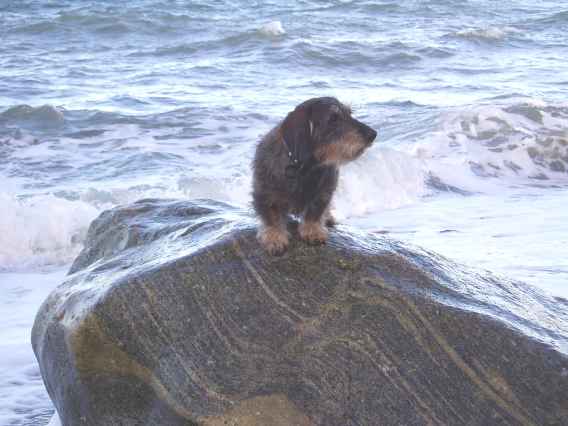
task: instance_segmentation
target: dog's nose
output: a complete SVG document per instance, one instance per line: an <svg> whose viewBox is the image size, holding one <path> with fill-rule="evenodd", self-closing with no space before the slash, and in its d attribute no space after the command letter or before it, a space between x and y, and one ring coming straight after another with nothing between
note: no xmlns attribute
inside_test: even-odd
<svg viewBox="0 0 568 426"><path fill-rule="evenodd" d="M374 141L376 139L377 135L377 131L371 128L369 128L369 132L367 136L370 143Z"/></svg>
<svg viewBox="0 0 568 426"><path fill-rule="evenodd" d="M373 142L377 136L377 131L368 126L363 124L362 127L362 132L364 137L368 142L369 144Z"/></svg>

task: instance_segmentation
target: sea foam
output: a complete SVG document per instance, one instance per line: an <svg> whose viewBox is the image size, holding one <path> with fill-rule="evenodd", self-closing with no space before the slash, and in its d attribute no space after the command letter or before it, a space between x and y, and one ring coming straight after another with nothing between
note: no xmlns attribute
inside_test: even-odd
<svg viewBox="0 0 568 426"><path fill-rule="evenodd" d="M259 32L264 35L267 36L278 36L282 35L286 33L280 21L273 21L263 25L259 28Z"/></svg>
<svg viewBox="0 0 568 426"><path fill-rule="evenodd" d="M335 212L339 218L344 218L364 215L382 210L398 208L416 202L428 192L425 182L425 175L421 161L403 152L392 149L378 147L364 154L362 158L348 165L342 170L338 190L334 199Z"/></svg>
<svg viewBox="0 0 568 426"><path fill-rule="evenodd" d="M82 201L71 201L51 195L39 196L26 199L19 199L8 193L0 193L0 203L2 207L2 215L0 215L0 270L20 270L54 264L64 264L72 261L82 247L82 243L90 223L99 213L96 208Z"/></svg>
<svg viewBox="0 0 568 426"><path fill-rule="evenodd" d="M0 327L0 425L39 425L41 419L47 419L53 409L45 388L42 379L32 348L29 342L30 331L37 311L50 292L63 281L67 270L66 268L57 268L42 272L14 273L0 273L0 287L2 291L2 297L0 301L0 311L2 315L2 327Z"/></svg>
<svg viewBox="0 0 568 426"><path fill-rule="evenodd" d="M521 31L513 27L505 26L500 28L498 27L494 27L466 29L458 31L454 34L458 37L471 40L486 41L490 41L501 40L505 39L507 35L516 33L520 33Z"/></svg>
<svg viewBox="0 0 568 426"><path fill-rule="evenodd" d="M61 426L61 422L58 415L56 414L54 414L54 415L51 419L48 425L46 426Z"/></svg>
<svg viewBox="0 0 568 426"><path fill-rule="evenodd" d="M488 183L524 183L568 181L568 108L527 101L508 105L482 105L454 110L442 115L437 130L427 135L411 147L412 154L424 162L425 168L448 184L462 186L469 190L483 192Z"/></svg>

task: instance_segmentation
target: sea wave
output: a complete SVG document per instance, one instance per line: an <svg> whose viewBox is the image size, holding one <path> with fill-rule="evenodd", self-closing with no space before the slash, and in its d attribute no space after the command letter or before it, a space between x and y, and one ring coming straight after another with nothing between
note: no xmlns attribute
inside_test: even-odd
<svg viewBox="0 0 568 426"><path fill-rule="evenodd" d="M512 185L546 186L565 185L568 181L568 105L553 105L538 101L519 101L506 104L475 105L442 113L432 129L423 131L406 144L396 144L386 148L380 139L370 151L361 159L344 169L336 199L336 208L342 217L360 216L387 209L393 209L419 202L425 197L441 192L463 195L478 193L500 191Z"/></svg>
<svg viewBox="0 0 568 426"><path fill-rule="evenodd" d="M140 114L126 113L117 111L115 104L120 105L128 110L137 110L149 106L150 102L128 93L112 96L110 110L98 109L79 109L73 110L47 104L38 106L25 105L17 105L11 106L0 112L0 125L5 128L0 128L0 137L5 133L13 134L13 131L6 132L10 129L21 135L21 129L36 130L39 135L44 131L59 133L63 136L70 131L80 131L94 127L118 125L139 125L146 128L181 127L189 125L198 119L202 120L213 114L221 114L218 108L183 106L164 112ZM101 102L100 107L108 106L106 102ZM224 118L228 119L225 111ZM15 139L20 139L17 135Z"/></svg>
<svg viewBox="0 0 568 426"><path fill-rule="evenodd" d="M51 32L56 31L58 28L56 23L52 21L40 21L35 23L19 25L12 30L15 34L28 34L32 35L39 34L43 34Z"/></svg>
<svg viewBox="0 0 568 426"><path fill-rule="evenodd" d="M225 51L228 49L245 49L261 45L270 31L275 32L278 28L271 28L266 30L258 29L243 30L242 32L233 32L229 34L204 40L174 42L169 45L151 49L138 49L128 54L129 57L145 57L149 56L162 57L187 57L199 54L211 55L211 51ZM269 34L273 36L277 34Z"/></svg>
<svg viewBox="0 0 568 426"><path fill-rule="evenodd" d="M344 69L351 68L359 70L366 68L370 70L396 69L413 67L423 60L423 56L417 50L400 43L384 45L375 45L362 42L335 40L328 41L305 39L297 39L286 47L284 55L287 61L306 66L314 66L323 67L327 69L339 67ZM282 61L282 56L276 56L273 61ZM424 55L432 53L423 51Z"/></svg>
<svg viewBox="0 0 568 426"><path fill-rule="evenodd" d="M98 215L98 210L92 206L82 201L71 201L51 195L23 199L4 192L0 192L0 203L2 207L2 215L0 215L0 233L1 237L0 252L0 270L23 270L36 268L47 265L68 263L76 256L81 248L89 223Z"/></svg>
<svg viewBox="0 0 568 426"><path fill-rule="evenodd" d="M129 33L158 34L166 35L170 33L183 30L184 26L190 24L199 25L199 20L197 16L192 17L184 14L173 14L164 10L152 15L141 13L136 7L118 10L110 8L84 8L66 9L62 7L58 14L45 14L37 13L35 22L29 19L14 20L6 27L9 33L33 36L48 34L62 33L72 31L83 33L90 32L100 35L116 36Z"/></svg>
<svg viewBox="0 0 568 426"><path fill-rule="evenodd" d="M530 21L533 23L541 25L554 26L557 24L560 26L564 27L568 26L568 10L563 11L559 12L543 17L537 18Z"/></svg>
<svg viewBox="0 0 568 426"><path fill-rule="evenodd" d="M505 39L508 35L513 34L518 34L522 32L522 31L516 28L509 26L504 26L502 27L471 28L470 28L457 31L450 35L460 38L473 41L481 41L485 42L494 41L500 41Z"/></svg>
<svg viewBox="0 0 568 426"><path fill-rule="evenodd" d="M258 31L262 34L266 36L280 36L285 34L286 33L280 21L272 21L261 26Z"/></svg>
<svg viewBox="0 0 568 426"><path fill-rule="evenodd" d="M29 182L19 197L5 193L0 194L4 214L0 220L0 268L16 268L20 265L40 265L69 261L79 248L87 225L101 210L147 197L172 198L211 198L250 208L251 182L250 163L258 131L249 130L270 127L271 118L263 115L256 117L221 110L204 112L192 123L195 112L190 108L181 108L167 113L136 117L112 113L65 111L66 122L82 124L65 129L59 137L38 141L24 131L16 138L0 139L2 165L10 164L11 176ZM411 102L393 102L369 107L379 116L383 112L397 110L397 123L384 130L375 144L362 158L342 169L339 187L334 203L337 216L341 218L354 217L422 202L425 197L444 192L465 195L496 190L509 185L553 185L568 182L568 106L525 100L476 105L437 112ZM0 116L5 120L19 120L35 114L31 108L10 108ZM217 114L225 127L217 132L213 131ZM400 120L407 115L414 117L415 126Z"/></svg>
<svg viewBox="0 0 568 426"><path fill-rule="evenodd" d="M28 105L17 105L7 109L0 114L0 124L12 124L29 125L41 128L46 128L59 127L65 123L64 114L62 109L49 105L45 105L37 107L33 107Z"/></svg>
<svg viewBox="0 0 568 426"><path fill-rule="evenodd" d="M453 111L442 116L438 129L411 147L413 154L424 161L430 171L447 183L471 190L478 190L491 179L509 182L532 183L536 181L566 181L568 177L568 106L558 105L549 105L542 102L531 101L500 105L480 105Z"/></svg>
<svg viewBox="0 0 568 426"><path fill-rule="evenodd" d="M393 209L418 202L420 198L429 193L426 183L425 171L420 160L406 153L393 149L376 147L378 149L372 149L356 162L348 165L342 170L339 187L333 202L337 217L342 218L360 216L387 209Z"/></svg>
<svg viewBox="0 0 568 426"><path fill-rule="evenodd" d="M47 266L64 265L73 260L82 248L89 225L102 211L120 205L129 204L144 198L178 198L195 199L204 198L217 199L247 208L250 200L250 175L215 179L204 176L189 177L184 175L171 179L171 185L149 185L119 186L105 185L102 189L91 187L82 190L60 191L54 193L18 196L8 192L0 192L0 203L2 210L0 217L0 271L15 271L36 270Z"/></svg>

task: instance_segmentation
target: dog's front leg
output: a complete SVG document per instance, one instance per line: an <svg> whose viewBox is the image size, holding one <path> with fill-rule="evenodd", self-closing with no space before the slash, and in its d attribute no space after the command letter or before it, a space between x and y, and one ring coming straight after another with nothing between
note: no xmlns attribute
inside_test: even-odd
<svg viewBox="0 0 568 426"><path fill-rule="evenodd" d="M309 244L317 245L319 244L323 244L327 241L328 232L323 222L326 218L326 213L328 210L331 200L331 194L326 191L316 196L307 207L304 213L303 220L299 227L299 233L301 238Z"/></svg>
<svg viewBox="0 0 568 426"><path fill-rule="evenodd" d="M260 197L254 196L254 202L257 213L260 216L262 223L257 236L259 241L269 254L274 255L281 255L286 251L289 241L289 236L286 227L286 221L287 207L268 203L264 201L264 197Z"/></svg>

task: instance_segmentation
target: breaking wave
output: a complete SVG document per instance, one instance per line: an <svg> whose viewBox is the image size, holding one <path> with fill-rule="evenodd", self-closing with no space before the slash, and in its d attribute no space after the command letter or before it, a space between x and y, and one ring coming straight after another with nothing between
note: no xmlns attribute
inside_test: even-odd
<svg viewBox="0 0 568 426"><path fill-rule="evenodd" d="M45 105L37 107L33 107L28 105L17 105L7 109L0 114L0 124L16 124L26 126L31 126L39 128L50 128L62 126L65 120L63 112L62 110L51 105Z"/></svg>
<svg viewBox="0 0 568 426"><path fill-rule="evenodd" d="M482 183L492 179L509 183L533 183L537 181L568 181L568 107L547 105L543 103L533 101L501 106L487 105L451 112L444 115L437 130L412 147L413 155L422 160L428 169L449 184L465 187L475 191L483 188Z"/></svg>
<svg viewBox="0 0 568 426"><path fill-rule="evenodd" d="M177 128L187 123L186 111L177 110L171 113L140 117L133 121L112 114L101 121L101 114L84 114L81 130L69 133L69 129L62 130L60 139L40 141L23 131L18 136L0 140L5 164L11 164L13 173L25 180L37 176L41 192L17 197L8 192L0 193L3 212L0 222L0 268L8 269L68 262L79 251L90 221L104 209L148 197L197 199L210 198L250 208L251 190L250 162L257 138L247 130L241 135L238 127L228 129L216 136L206 128L194 135L204 133L199 143L189 143ZM379 140L362 158L342 169L339 188L333 204L339 218L356 217L421 202L424 198L445 192L463 195L499 190L504 185L553 185L568 182L568 106L523 101L500 105L478 105L440 112L437 121L429 129L422 124L409 141L402 143L403 137ZM14 123L42 120L60 120L60 111L52 107L24 107L12 107L0 115L0 119ZM78 180L73 191L57 189L60 182L69 182L69 176ZM405 110L420 106L403 104L393 106ZM267 127L266 117L261 117L257 125ZM72 173L79 166L85 171L80 174ZM234 144L235 137L242 140L243 144ZM37 161L29 163L30 154ZM233 143L223 142L227 136ZM78 115L71 110L66 115Z"/></svg>
<svg viewBox="0 0 568 426"><path fill-rule="evenodd" d="M0 270L17 270L56 264L64 264L70 262L78 253L81 248L89 224L99 213L97 209L81 201L71 201L50 195L25 199L19 199L7 193L0 193L0 203L2 207L2 215L0 215L0 233L1 237L0 252Z"/></svg>
<svg viewBox="0 0 568 426"><path fill-rule="evenodd" d="M513 27L507 26L502 27L498 27L476 28L464 29L456 32L452 34L453 36L464 39L475 41L493 41L504 40L508 35L522 33L519 29Z"/></svg>

